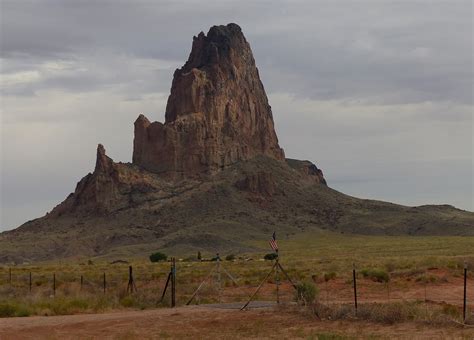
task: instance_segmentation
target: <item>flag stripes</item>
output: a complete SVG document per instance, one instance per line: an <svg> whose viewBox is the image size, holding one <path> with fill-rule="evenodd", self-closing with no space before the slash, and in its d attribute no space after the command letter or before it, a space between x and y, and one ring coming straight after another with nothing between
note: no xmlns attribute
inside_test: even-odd
<svg viewBox="0 0 474 340"><path fill-rule="evenodd" d="M278 251L278 247L276 239L276 233L274 232L272 236L272 239L270 239L269 243L272 249L276 252Z"/></svg>

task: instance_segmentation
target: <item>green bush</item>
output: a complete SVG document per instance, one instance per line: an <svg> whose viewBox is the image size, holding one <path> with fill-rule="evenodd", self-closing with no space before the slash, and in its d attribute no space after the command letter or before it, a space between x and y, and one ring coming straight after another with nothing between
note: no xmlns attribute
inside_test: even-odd
<svg viewBox="0 0 474 340"><path fill-rule="evenodd" d="M390 278L389 279L389 275L386 271L378 269L364 269L360 271L364 278L369 278L377 282L389 282Z"/></svg>
<svg viewBox="0 0 474 340"><path fill-rule="evenodd" d="M275 253L269 253L264 256L264 260L274 260L279 256Z"/></svg>
<svg viewBox="0 0 474 340"><path fill-rule="evenodd" d="M334 279L338 276L337 275L335 272L331 272L329 273L325 273L324 275L324 279L326 282Z"/></svg>
<svg viewBox="0 0 474 340"><path fill-rule="evenodd" d="M312 304L316 298L318 294L318 290L317 288L313 283L309 282L302 282L296 285L296 300L299 301L303 302L305 304Z"/></svg>
<svg viewBox="0 0 474 340"><path fill-rule="evenodd" d="M122 305L124 307L129 307L127 308L133 307L136 303L135 299L131 296L126 296L121 299L120 300L120 305Z"/></svg>
<svg viewBox="0 0 474 340"><path fill-rule="evenodd" d="M234 254L230 254L226 256L225 260L227 261L231 261L235 260L236 256Z"/></svg>
<svg viewBox="0 0 474 340"><path fill-rule="evenodd" d="M152 254L149 257L151 262L155 262L166 261L168 256L160 252L157 252Z"/></svg>
<svg viewBox="0 0 474 340"><path fill-rule="evenodd" d="M4 303L0 304L0 317L10 317L15 316L16 312L16 310L15 306L12 305L7 303Z"/></svg>

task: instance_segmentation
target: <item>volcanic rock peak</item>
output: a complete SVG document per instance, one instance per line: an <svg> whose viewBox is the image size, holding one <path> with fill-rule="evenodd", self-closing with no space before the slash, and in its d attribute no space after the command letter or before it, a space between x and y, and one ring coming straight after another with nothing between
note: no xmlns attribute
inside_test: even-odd
<svg viewBox="0 0 474 340"><path fill-rule="evenodd" d="M242 160L246 160L262 155L284 161L284 152L279 146L274 127L272 112L249 45L237 24L229 24L225 26L213 26L206 35L202 32L194 38L191 52L187 61L182 68L175 70L171 90L167 104L164 124L157 122L152 123L142 115L136 119L133 158L133 163L152 172L186 176L191 176L202 173L211 173Z"/></svg>

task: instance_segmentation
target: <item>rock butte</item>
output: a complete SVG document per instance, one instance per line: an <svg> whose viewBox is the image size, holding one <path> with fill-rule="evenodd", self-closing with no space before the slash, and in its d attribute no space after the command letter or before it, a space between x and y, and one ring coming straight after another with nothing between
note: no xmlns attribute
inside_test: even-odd
<svg viewBox="0 0 474 340"><path fill-rule="evenodd" d="M115 162L106 155L104 147L100 144L97 149L97 158L94 172L87 175L77 184L75 192L69 195L66 200L54 208L47 217L52 218L71 213L106 213L127 208L131 204L127 193L136 190L150 192L158 189L149 175L156 174L167 180L179 180L185 178L203 178L210 176L231 165L261 156L287 163L283 149L279 146L273 120L272 112L249 45L238 25L232 23L225 26L212 26L207 35L202 32L194 38L190 55L184 66L175 71L165 114L165 123L151 122L142 114L135 120L133 157L132 166ZM261 171L255 174L249 174L234 185L241 190L269 195L276 191L273 175L269 172ZM309 161L293 161L294 168L312 183L326 184L322 171Z"/></svg>
<svg viewBox="0 0 474 340"><path fill-rule="evenodd" d="M170 94L167 104L164 124L157 122L152 123L141 114L135 122L135 132L133 156L133 163L151 172L170 174L176 176L192 176L198 174L214 172L239 161L251 159L259 154L283 161L285 158L283 149L279 146L270 106L254 60L250 46L238 25L230 24L226 26L213 26L206 35L202 32L193 39L192 49L187 62L179 69L175 71Z"/></svg>

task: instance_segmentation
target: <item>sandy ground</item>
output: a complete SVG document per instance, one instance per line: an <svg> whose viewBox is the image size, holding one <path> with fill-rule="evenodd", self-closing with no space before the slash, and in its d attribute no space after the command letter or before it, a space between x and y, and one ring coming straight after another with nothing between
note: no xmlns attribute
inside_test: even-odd
<svg viewBox="0 0 474 340"><path fill-rule="evenodd" d="M344 335L357 338L432 339L474 339L474 328L467 329L460 326L436 327L411 323L392 325L375 324L359 321L319 321L308 314L287 307L278 309L268 308L243 311L232 309L221 309L198 306L182 307L140 311L129 311L104 314L89 314L47 317L9 318L0 320L0 340L15 339L151 339L174 338L215 339L270 338L287 339L298 338L315 339L323 335Z"/></svg>

